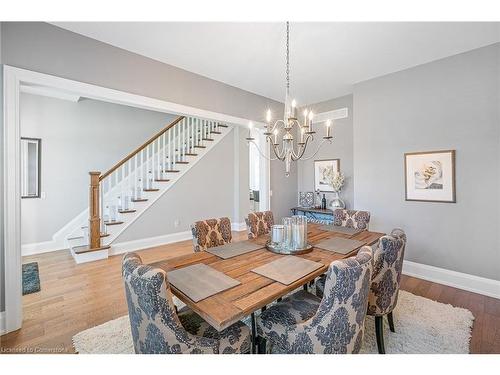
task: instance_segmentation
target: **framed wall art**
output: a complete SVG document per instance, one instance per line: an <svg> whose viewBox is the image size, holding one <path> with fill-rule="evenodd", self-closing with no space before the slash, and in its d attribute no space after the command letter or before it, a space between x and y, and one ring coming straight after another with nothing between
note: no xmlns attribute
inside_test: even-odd
<svg viewBox="0 0 500 375"><path fill-rule="evenodd" d="M319 190L322 192L334 192L333 188L329 185L329 181L331 180L330 176L340 171L340 159L331 159L327 160L314 160L314 190Z"/></svg>
<svg viewBox="0 0 500 375"><path fill-rule="evenodd" d="M433 151L405 153L404 157L405 171L405 200L410 201L442 202L449 203L456 203L455 176L455 150L444 150L442 151Z"/></svg>

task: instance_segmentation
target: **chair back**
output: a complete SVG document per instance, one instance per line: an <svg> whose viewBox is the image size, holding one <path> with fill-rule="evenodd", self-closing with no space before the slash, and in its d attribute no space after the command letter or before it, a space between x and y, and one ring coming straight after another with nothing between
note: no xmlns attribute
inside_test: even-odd
<svg viewBox="0 0 500 375"><path fill-rule="evenodd" d="M217 219L209 219L195 222L191 227L194 250L195 252L204 251L208 248L219 246L232 242L231 223L230 218L224 217Z"/></svg>
<svg viewBox="0 0 500 375"><path fill-rule="evenodd" d="M369 223L370 219L370 212L366 211L351 210L341 209L336 209L333 214L334 225L357 229L364 229L368 230Z"/></svg>
<svg viewBox="0 0 500 375"><path fill-rule="evenodd" d="M248 238L251 239L255 238L261 235L268 234L271 230L272 225L274 225L274 220L272 211L265 211L263 212L257 212L249 213L247 218L245 221L247 226Z"/></svg>
<svg viewBox="0 0 500 375"><path fill-rule="evenodd" d="M310 326L306 329L315 335L309 334L314 346L313 353L340 354L359 353L362 343L368 298L373 262L372 249L368 246L363 246L355 257L345 259L332 262L328 269L323 297L316 314L306 323Z"/></svg>
<svg viewBox="0 0 500 375"><path fill-rule="evenodd" d="M400 229L394 229L391 234L381 237L376 248L374 250L374 269L369 296L368 315L381 316L390 313L396 306L399 292L406 241L406 235L404 231Z"/></svg>
<svg viewBox="0 0 500 375"><path fill-rule="evenodd" d="M169 284L167 280L165 271L142 264L140 256L134 253L129 253L124 256L122 266L122 276L124 281L134 348L136 353L147 354L171 354L200 352L217 353L219 344L217 340L202 338L192 335L186 331L180 322L176 313Z"/></svg>

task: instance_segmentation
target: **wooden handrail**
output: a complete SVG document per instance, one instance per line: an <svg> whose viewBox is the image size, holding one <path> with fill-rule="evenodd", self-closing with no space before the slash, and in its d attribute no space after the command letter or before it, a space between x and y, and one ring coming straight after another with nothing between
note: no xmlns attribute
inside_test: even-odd
<svg viewBox="0 0 500 375"><path fill-rule="evenodd" d="M141 151L154 141L159 137L185 118L185 116L179 116L179 117L159 132L153 136L143 144L136 149L123 159L106 172L99 177L99 181L103 180L115 171L129 160L135 155Z"/></svg>

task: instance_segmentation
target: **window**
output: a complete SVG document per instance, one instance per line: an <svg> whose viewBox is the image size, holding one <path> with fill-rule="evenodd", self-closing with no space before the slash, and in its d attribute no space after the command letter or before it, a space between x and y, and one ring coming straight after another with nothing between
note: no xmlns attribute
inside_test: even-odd
<svg viewBox="0 0 500 375"><path fill-rule="evenodd" d="M41 139L31 138L21 138L21 198L40 198L41 177L40 175L41 159Z"/></svg>

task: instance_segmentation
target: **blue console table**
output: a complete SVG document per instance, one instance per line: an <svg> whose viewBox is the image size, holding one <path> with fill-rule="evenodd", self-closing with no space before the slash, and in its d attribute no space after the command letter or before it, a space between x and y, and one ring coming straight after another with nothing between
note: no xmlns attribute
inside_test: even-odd
<svg viewBox="0 0 500 375"><path fill-rule="evenodd" d="M333 211L330 209L319 209L313 208L295 207L291 209L293 215L302 215L307 217L308 222L322 224L333 224Z"/></svg>

